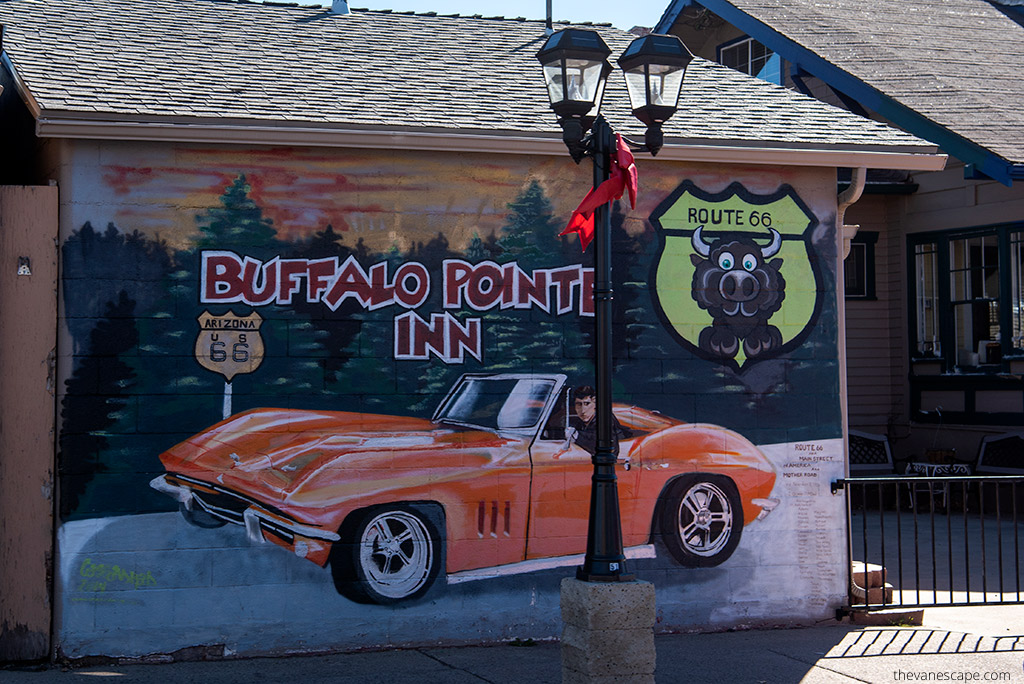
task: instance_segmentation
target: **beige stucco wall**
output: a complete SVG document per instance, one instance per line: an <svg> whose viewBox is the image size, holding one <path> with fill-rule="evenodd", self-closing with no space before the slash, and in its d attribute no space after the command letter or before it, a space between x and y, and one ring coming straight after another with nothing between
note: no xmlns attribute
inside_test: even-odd
<svg viewBox="0 0 1024 684"><path fill-rule="evenodd" d="M1024 215L1024 188L1006 186L995 181L964 179L964 166L953 159L945 171L914 174L911 181L919 185L917 192L906 196L865 196L847 212L847 222L861 225L862 229L879 231L879 238L876 248L876 274L877 302L846 301L848 330L847 339L850 379L850 427L889 435L895 459L915 458L934 446L956 449L960 458L974 458L983 436L1007 431L1013 428L955 424L945 420L941 426L917 423L910 419L911 398L909 385L907 235L923 232L972 228L1021 220Z"/></svg>

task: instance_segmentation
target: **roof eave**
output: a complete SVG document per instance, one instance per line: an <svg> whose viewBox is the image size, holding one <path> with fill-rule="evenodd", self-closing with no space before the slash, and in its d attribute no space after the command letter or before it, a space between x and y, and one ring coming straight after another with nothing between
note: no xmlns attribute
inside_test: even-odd
<svg viewBox="0 0 1024 684"><path fill-rule="evenodd" d="M831 63L813 51L736 7L728 0L673 0L656 29L668 33L684 7L695 3L706 7L724 20L768 47L788 61L795 64L889 120L907 132L935 143L944 151L967 163L973 164L988 177L1010 186L1015 176L1013 169L1016 165L1007 161L991 150L954 132L884 93L855 76Z"/></svg>
<svg viewBox="0 0 1024 684"><path fill-rule="evenodd" d="M43 110L31 92L19 73L15 68L5 50L0 53L0 63L8 72L13 82L16 91L33 117L37 119Z"/></svg>
<svg viewBox="0 0 1024 684"><path fill-rule="evenodd" d="M72 113L43 113L37 117L36 132L39 137L102 140L325 147L433 151L526 154L565 157L566 152L560 133L497 131L434 130L395 127L371 129L309 125L276 125L266 122L221 122L165 117L158 120L133 120L88 118ZM923 171L943 169L947 158L934 147L822 145L768 144L758 141L726 141L706 139L668 139L658 160L744 164L829 167L858 167Z"/></svg>

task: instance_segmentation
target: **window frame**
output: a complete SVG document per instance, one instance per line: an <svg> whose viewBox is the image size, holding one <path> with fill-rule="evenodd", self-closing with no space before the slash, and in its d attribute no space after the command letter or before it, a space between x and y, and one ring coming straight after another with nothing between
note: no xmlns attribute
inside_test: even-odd
<svg viewBox="0 0 1024 684"><path fill-rule="evenodd" d="M724 66L728 66L723 60L723 52L737 48L744 43L748 44L746 70L731 66L727 67L757 78L770 63L773 59L778 60L778 80L764 79L777 84L782 85L782 73L781 56L770 48L749 35L744 35L718 45L716 49L716 61ZM756 72L751 71L753 61L752 54L752 48L755 43L765 50L767 54L763 64Z"/></svg>
<svg viewBox="0 0 1024 684"><path fill-rule="evenodd" d="M907 354L910 366L911 414L913 420L920 422L937 422L941 416L967 424L1019 424L1024 414L1024 409L1010 411L980 407L994 394L1005 397L1017 396L1018 405L1024 407L1024 379L1020 376L1024 363L1024 349L1013 346L1013 278L1024 279L1024 269L1013 267L1012 236L1024 233L1024 222L1013 222L907 234ZM965 302L993 299L998 305L997 323L998 328L999 360L975 365L958 363L957 333L952 305L954 272L951 268L953 242L986 237L995 237L997 248L998 294L994 299L973 293ZM918 245L935 245L935 302L939 352L918 351L917 329L918 319L918 284L917 257ZM982 269L986 266L967 262L958 272L970 273L971 269ZM1024 306L1024 283L1018 282L1018 306ZM1018 235L1017 244L1024 245L1024 235ZM934 410L937 402L941 411Z"/></svg>
<svg viewBox="0 0 1024 684"><path fill-rule="evenodd" d="M940 354L928 355L917 353L915 349L909 349L911 359L935 358L943 360L947 372L958 366L956 356L955 332L952 313L953 295L950 278L953 272L950 252L952 243L958 240L995 236L998 249L999 293L994 299L999 305L998 318L999 340L1002 361L997 365L1005 366L1008 360L1024 360L1024 349L1014 348L1012 337L1012 287L1011 234L1024 232L1024 221L967 228L911 234L907 236L908 246L908 337L912 347L915 337L913 333L917 323L916 297L917 293L916 246L932 242L936 245L938 278L939 326ZM985 297L972 297L971 300L981 301Z"/></svg>
<svg viewBox="0 0 1024 684"><path fill-rule="evenodd" d="M850 253L844 261L843 277L844 281L844 295L847 300L870 301L877 301L876 278L876 246L879 236L879 232L859 230L855 236L850 240ZM859 275L863 282L862 292L851 292L846 286L850 265L850 258L856 249L863 252L862 265Z"/></svg>

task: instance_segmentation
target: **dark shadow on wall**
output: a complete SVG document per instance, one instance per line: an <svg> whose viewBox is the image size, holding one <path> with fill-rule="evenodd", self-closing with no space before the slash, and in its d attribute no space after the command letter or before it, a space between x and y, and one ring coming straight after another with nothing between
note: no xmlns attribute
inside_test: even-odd
<svg viewBox="0 0 1024 684"><path fill-rule="evenodd" d="M118 415L127 407L135 373L123 357L135 351L139 338L134 318L135 301L129 298L126 291L122 290L116 299L107 303L103 317L97 321L89 336L89 345L67 381L62 406L63 422L59 441L58 468L61 482L59 510L62 519L66 519L82 504L88 483L98 474L108 470L102 459L102 454L109 446L107 432L118 423Z"/></svg>

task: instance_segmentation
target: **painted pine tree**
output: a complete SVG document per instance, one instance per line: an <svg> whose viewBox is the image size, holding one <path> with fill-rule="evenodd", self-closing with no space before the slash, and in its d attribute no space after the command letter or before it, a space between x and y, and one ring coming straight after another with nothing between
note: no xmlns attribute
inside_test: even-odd
<svg viewBox="0 0 1024 684"><path fill-rule="evenodd" d="M252 248L261 251L274 247L277 242L277 232L270 219L264 217L262 209L250 196L252 189L243 173L233 180L220 197L220 207L209 208L200 218L200 236L194 244L197 249L214 248L218 249L233 248L239 249Z"/></svg>
<svg viewBox="0 0 1024 684"><path fill-rule="evenodd" d="M393 357L393 319L396 310L392 305L373 310L361 310L351 315L350 321L358 322L359 334L353 337L342 353L347 360L339 375L331 404L341 410L364 411L375 413L409 413L410 388L407 384L400 388L397 363ZM378 255L368 252L364 246L356 257L366 271L374 263L386 262L389 278L406 259L397 244L392 244L385 254Z"/></svg>
<svg viewBox="0 0 1024 684"><path fill-rule="evenodd" d="M484 242L481 238L478 232L474 232L469 244L466 249L464 257L468 262L475 264L490 259L490 253L487 249Z"/></svg>
<svg viewBox="0 0 1024 684"><path fill-rule="evenodd" d="M319 340L324 353L318 362L323 369L326 388L330 388L339 382L344 367L350 357L349 347L358 337L362 322L358 314L363 310L359 303L349 299L341 303L337 310L332 310L321 302L307 302L303 299L295 299L293 306L298 312L307 318L320 334ZM329 223L324 230L316 232L310 239L294 245L289 256L311 259L336 258L340 267L354 252L345 245L343 234L336 232Z"/></svg>
<svg viewBox="0 0 1024 684"><path fill-rule="evenodd" d="M518 310L512 309L502 310L495 308L483 314L485 334L485 367L490 371L529 372L567 372L575 382L579 376L590 375L592 366L578 351L582 343L576 312L559 316L555 313L543 314L533 309ZM515 261L521 269L529 273L535 270L566 265L562 241L558 237L562 223L553 216L551 204L539 183L534 179L507 207L509 211L497 242L503 251L498 260L504 263Z"/></svg>
<svg viewBox="0 0 1024 684"><path fill-rule="evenodd" d="M139 337L134 318L135 303L123 289L115 299L107 303L103 317L97 320L89 336L89 342L65 386L65 394L62 400L62 425L59 442L58 465L61 482L59 513L63 520L106 512L111 504L109 495L96 479L119 469L111 461L111 446L133 421L130 404L136 376L128 358L136 355Z"/></svg>
<svg viewBox="0 0 1024 684"><path fill-rule="evenodd" d="M646 256L647 239L642 236L633 238L625 228L625 214L622 210L621 200L612 204L611 226L612 268L612 286L614 294L612 302L612 355L616 373L625 370L634 356L642 332L651 324L649 295L647 294L650 263ZM594 333L593 319L581 320L581 330L589 353L593 355ZM593 264L593 249L587 252L589 266Z"/></svg>

